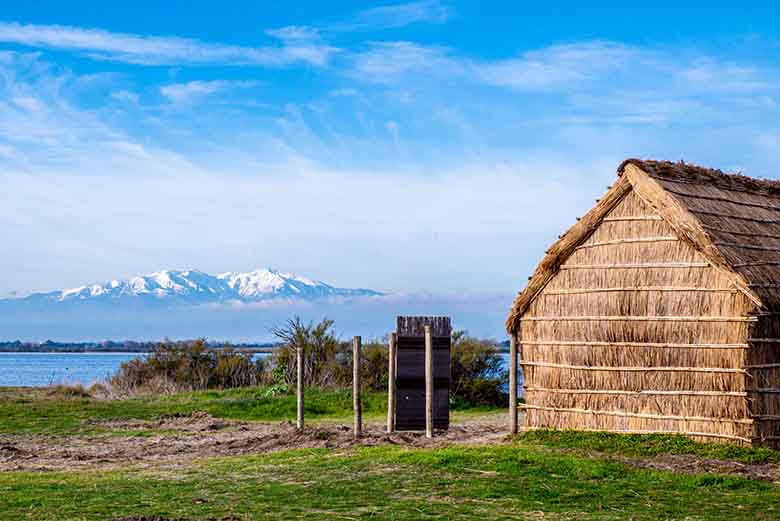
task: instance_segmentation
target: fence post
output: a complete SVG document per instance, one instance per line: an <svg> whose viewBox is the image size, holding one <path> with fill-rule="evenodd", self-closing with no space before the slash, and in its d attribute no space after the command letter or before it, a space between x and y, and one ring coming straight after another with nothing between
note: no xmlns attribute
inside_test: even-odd
<svg viewBox="0 0 780 521"><path fill-rule="evenodd" d="M302 345L296 349L297 377L296 389L297 403L297 430L303 430L304 426L304 373L303 350Z"/></svg>
<svg viewBox="0 0 780 521"><path fill-rule="evenodd" d="M424 325L425 339L425 406L426 438L433 438L433 348L432 329L430 325Z"/></svg>
<svg viewBox="0 0 780 521"><path fill-rule="evenodd" d="M513 435L517 434L518 430L517 390L517 338L515 333L511 333L510 338L509 375L509 407L510 433Z"/></svg>
<svg viewBox="0 0 780 521"><path fill-rule="evenodd" d="M360 372L361 352L361 337L356 335L353 339L353 397L354 419L354 437L357 438L361 436L362 432L362 413L361 390L361 376Z"/></svg>
<svg viewBox="0 0 780 521"><path fill-rule="evenodd" d="M396 394L396 386L395 382L396 376L396 355L397 337L396 333L391 333L389 338L388 353L388 401L387 424L387 432L390 433L394 432L395 422Z"/></svg>

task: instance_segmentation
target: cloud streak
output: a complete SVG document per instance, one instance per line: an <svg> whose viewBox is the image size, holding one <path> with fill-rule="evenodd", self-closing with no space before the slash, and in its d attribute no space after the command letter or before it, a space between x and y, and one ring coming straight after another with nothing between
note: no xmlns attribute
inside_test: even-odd
<svg viewBox="0 0 780 521"><path fill-rule="evenodd" d="M414 2L378 7L364 10L356 14L352 20L341 27L345 30L377 30L392 29L406 26L417 23L432 23L439 24L444 23L452 16L452 10L447 6L436 0Z"/></svg>
<svg viewBox="0 0 780 521"><path fill-rule="evenodd" d="M318 66L325 65L337 50L331 46L304 41L283 40L283 44L278 46L248 47L205 42L193 39L163 36L151 36L111 32L105 30L56 25L25 25L17 23L0 23L0 42L40 48L49 48L77 52L93 59L144 65L225 65L279 67L302 63Z"/></svg>
<svg viewBox="0 0 780 521"><path fill-rule="evenodd" d="M172 102L179 104L184 104L192 102L203 97L221 92L231 88L246 88L256 86L259 82L249 81L236 81L220 80L202 81L196 80L191 82L169 84L165 85L160 88L160 93Z"/></svg>

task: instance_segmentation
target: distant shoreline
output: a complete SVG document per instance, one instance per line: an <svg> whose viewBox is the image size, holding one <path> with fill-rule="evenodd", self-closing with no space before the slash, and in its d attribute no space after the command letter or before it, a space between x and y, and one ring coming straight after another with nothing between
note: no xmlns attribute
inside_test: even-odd
<svg viewBox="0 0 780 521"><path fill-rule="evenodd" d="M154 351L132 351L110 350L6 350L0 349L0 354L98 354L124 354L129 355L136 354L141 355L150 354ZM236 348L237 350L255 353L261 353L268 354L272 353L275 348ZM222 349L220 348L209 348L212 349Z"/></svg>

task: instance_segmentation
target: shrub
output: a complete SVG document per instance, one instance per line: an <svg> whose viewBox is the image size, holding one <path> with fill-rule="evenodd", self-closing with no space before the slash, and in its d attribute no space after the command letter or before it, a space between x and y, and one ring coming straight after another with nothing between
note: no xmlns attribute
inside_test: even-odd
<svg viewBox="0 0 780 521"><path fill-rule="evenodd" d="M117 374L109 380L112 388L120 392L133 393L141 391L165 393L187 390L200 390L212 388L229 388L256 385L261 382L266 367L263 360L253 361L253 354L248 351L238 351L227 345L222 349L209 349L203 339L192 342L179 343L163 342L147 358L137 358L123 363Z"/></svg>
<svg viewBox="0 0 780 521"><path fill-rule="evenodd" d="M467 335L466 331L455 331L452 335L451 368L451 390L450 394L453 401L473 405L505 405L508 401L508 396L503 388L508 376L507 372L503 369L503 362L499 351L494 343L488 341L476 339Z"/></svg>

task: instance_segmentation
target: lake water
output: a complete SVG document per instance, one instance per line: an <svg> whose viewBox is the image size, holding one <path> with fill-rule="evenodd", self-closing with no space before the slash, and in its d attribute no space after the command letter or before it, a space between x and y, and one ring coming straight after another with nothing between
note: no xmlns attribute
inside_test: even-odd
<svg viewBox="0 0 780 521"><path fill-rule="evenodd" d="M87 386L94 382L105 379L116 372L122 363L137 357L146 355L131 353L0 353L0 387L38 387L62 383L75 384L80 383ZM502 358L508 366L508 354L502 353ZM268 356L263 354L258 354L254 356Z"/></svg>

